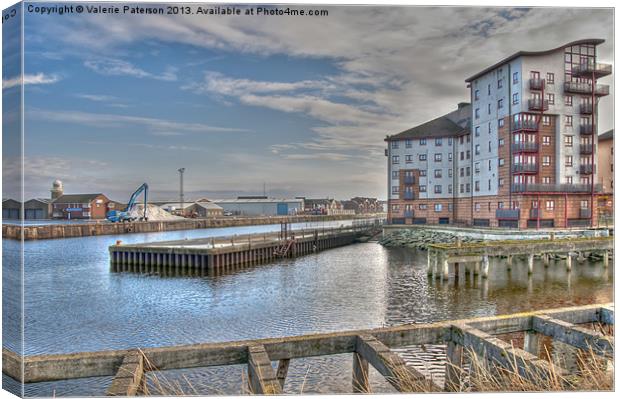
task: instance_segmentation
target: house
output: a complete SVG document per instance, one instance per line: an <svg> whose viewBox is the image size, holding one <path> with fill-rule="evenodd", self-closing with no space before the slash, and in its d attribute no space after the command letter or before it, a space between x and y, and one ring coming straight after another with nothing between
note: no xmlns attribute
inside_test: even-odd
<svg viewBox="0 0 620 399"><path fill-rule="evenodd" d="M52 218L61 219L105 219L107 213L109 209L110 200L104 195L100 193L94 193L92 194L64 194L52 201Z"/></svg>

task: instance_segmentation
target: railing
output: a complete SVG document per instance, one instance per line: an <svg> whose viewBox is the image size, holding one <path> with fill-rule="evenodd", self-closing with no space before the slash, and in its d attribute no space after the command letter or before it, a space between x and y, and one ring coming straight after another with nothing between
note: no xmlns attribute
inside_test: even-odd
<svg viewBox="0 0 620 399"><path fill-rule="evenodd" d="M512 192L522 193L549 192L583 193L591 192L592 188L590 184L520 184L512 184ZM602 192L602 184L594 184L594 192Z"/></svg>
<svg viewBox="0 0 620 399"><path fill-rule="evenodd" d="M406 218L410 218L414 217L414 211L412 210L405 210L404 213L404 217Z"/></svg>
<svg viewBox="0 0 620 399"><path fill-rule="evenodd" d="M592 94L592 83L576 82L565 82L564 87L565 92L581 94ZM604 96L609 95L609 85L597 84L595 87L595 96Z"/></svg>
<svg viewBox="0 0 620 399"><path fill-rule="evenodd" d="M404 183L407 184L415 184L415 177L413 176L405 176L404 179Z"/></svg>
<svg viewBox="0 0 620 399"><path fill-rule="evenodd" d="M584 103L586 104L580 104L580 113L583 114L592 114L593 112L593 108L592 104L588 103Z"/></svg>
<svg viewBox="0 0 620 399"><path fill-rule="evenodd" d="M538 126L535 120L529 119L520 119L516 121L513 121L512 127L512 131L525 130L529 130L534 131L538 130Z"/></svg>
<svg viewBox="0 0 620 399"><path fill-rule="evenodd" d="M513 164L513 171L517 173L527 173L534 172L534 174L537 170L537 165L534 163L516 163L518 164Z"/></svg>
<svg viewBox="0 0 620 399"><path fill-rule="evenodd" d="M413 200L414 198L414 193L412 192L404 192L403 195L403 199L408 200Z"/></svg>
<svg viewBox="0 0 620 399"><path fill-rule="evenodd" d="M581 208L579 214L580 218L584 219L588 219L591 218L592 212L591 214L591 209L587 209Z"/></svg>
<svg viewBox="0 0 620 399"><path fill-rule="evenodd" d="M513 220L518 220L520 216L520 209L497 209L496 212L496 219Z"/></svg>
<svg viewBox="0 0 620 399"><path fill-rule="evenodd" d="M536 98L528 100L528 104L529 110L534 111L544 111L548 110L549 106L548 100L544 100Z"/></svg>
<svg viewBox="0 0 620 399"><path fill-rule="evenodd" d="M532 78L529 80L530 90L542 90L545 85L545 80L538 78Z"/></svg>
<svg viewBox="0 0 620 399"><path fill-rule="evenodd" d="M589 135L593 134L593 125L591 124L581 124L580 127L580 134L585 135Z"/></svg>
<svg viewBox="0 0 620 399"><path fill-rule="evenodd" d="M580 144L580 154L592 154L593 150L593 145L591 144Z"/></svg>
<svg viewBox="0 0 620 399"><path fill-rule="evenodd" d="M580 174L592 174L593 172L593 165L580 165Z"/></svg>
<svg viewBox="0 0 620 399"><path fill-rule="evenodd" d="M572 67L572 76L584 76L593 74L597 77L606 76L612 74L612 67L610 64L606 64L593 62L586 62L576 66Z"/></svg>
<svg viewBox="0 0 620 399"><path fill-rule="evenodd" d="M511 147L513 152L537 152L538 150L538 144L534 142L520 142L516 143L513 143Z"/></svg>

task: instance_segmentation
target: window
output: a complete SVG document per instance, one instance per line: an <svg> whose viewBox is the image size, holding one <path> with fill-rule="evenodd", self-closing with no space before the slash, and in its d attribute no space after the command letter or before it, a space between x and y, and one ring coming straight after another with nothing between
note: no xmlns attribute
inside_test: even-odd
<svg viewBox="0 0 620 399"><path fill-rule="evenodd" d="M475 137L479 137L480 135L480 126L476 126L475 129Z"/></svg>
<svg viewBox="0 0 620 399"><path fill-rule="evenodd" d="M426 140L425 138L421 138L419 141L421 146L422 146L426 145Z"/></svg>
<svg viewBox="0 0 620 399"><path fill-rule="evenodd" d="M427 159L427 155L425 154L419 154L419 161L426 161Z"/></svg>
<svg viewBox="0 0 620 399"><path fill-rule="evenodd" d="M453 157L453 155L450 151L450 153L448 153L448 160L451 161L452 161Z"/></svg>
<svg viewBox="0 0 620 399"><path fill-rule="evenodd" d="M514 106L515 105L519 104L519 93L514 93L512 98L512 102Z"/></svg>
<svg viewBox="0 0 620 399"><path fill-rule="evenodd" d="M471 190L471 186L470 183L467 183L466 186L466 191L468 194Z"/></svg>
<svg viewBox="0 0 620 399"><path fill-rule="evenodd" d="M460 184L460 193L464 193L464 184Z"/></svg>
<svg viewBox="0 0 620 399"><path fill-rule="evenodd" d="M491 104L488 104L487 109L488 107L488 113L490 116L491 112Z"/></svg>
<svg viewBox="0 0 620 399"><path fill-rule="evenodd" d="M503 86L503 79L498 79L498 83L497 85L498 89L501 89Z"/></svg>
<svg viewBox="0 0 620 399"><path fill-rule="evenodd" d="M550 184L551 180L549 176L546 176L542 178L542 183L545 184Z"/></svg>
<svg viewBox="0 0 620 399"><path fill-rule="evenodd" d="M393 155L392 158L392 164L399 164L399 156L397 155Z"/></svg>
<svg viewBox="0 0 620 399"><path fill-rule="evenodd" d="M488 90L488 95L491 95L491 84L488 84L488 89L487 92Z"/></svg>
<svg viewBox="0 0 620 399"><path fill-rule="evenodd" d="M477 175L480 171L480 162L476 162L474 165L474 171Z"/></svg>
<svg viewBox="0 0 620 399"><path fill-rule="evenodd" d="M572 155L567 155L565 158L565 166L570 167L574 166L573 165L573 159Z"/></svg>
<svg viewBox="0 0 620 399"><path fill-rule="evenodd" d="M504 126L504 119L499 119L498 122L498 127L500 128Z"/></svg>
<svg viewBox="0 0 620 399"><path fill-rule="evenodd" d="M452 137L449 137L448 140L448 146L451 146L452 145L452 141L453 141Z"/></svg>
<svg viewBox="0 0 620 399"><path fill-rule="evenodd" d="M479 119L480 115L480 113L479 108L476 108L475 111L475 118L478 119Z"/></svg>
<svg viewBox="0 0 620 399"><path fill-rule="evenodd" d="M407 139L405 142L405 147L408 148L412 148L412 141L411 139Z"/></svg>
<svg viewBox="0 0 620 399"><path fill-rule="evenodd" d="M554 210L555 206L555 204L554 200L547 200L545 205L547 210L550 211Z"/></svg>
<svg viewBox="0 0 620 399"><path fill-rule="evenodd" d="M435 146L442 146L442 138L436 138L435 141Z"/></svg>
<svg viewBox="0 0 620 399"><path fill-rule="evenodd" d="M480 146L481 145L477 144L475 146L475 155L480 155Z"/></svg>
<svg viewBox="0 0 620 399"><path fill-rule="evenodd" d="M412 163L413 161L413 155L405 155L405 162L408 163Z"/></svg>
<svg viewBox="0 0 620 399"><path fill-rule="evenodd" d="M448 177L452 177L453 175L452 169L450 169L452 168L448 169Z"/></svg>
<svg viewBox="0 0 620 399"><path fill-rule="evenodd" d="M399 192L399 186L392 186L392 194L398 194Z"/></svg>
<svg viewBox="0 0 620 399"><path fill-rule="evenodd" d="M500 140L499 138L498 145L501 146L499 147L504 146L505 141L502 137Z"/></svg>
<svg viewBox="0 0 620 399"><path fill-rule="evenodd" d="M491 171L492 169L492 161L490 158L488 161L488 170Z"/></svg>
<svg viewBox="0 0 620 399"><path fill-rule="evenodd" d="M427 208L427 204L419 204L419 209L422 210L426 210Z"/></svg>
<svg viewBox="0 0 620 399"><path fill-rule="evenodd" d="M547 73L546 76L547 76L546 83L550 84L554 84L554 73Z"/></svg>
<svg viewBox="0 0 620 399"><path fill-rule="evenodd" d="M565 125L568 126L573 126L573 119L572 115L566 115L565 118Z"/></svg>
<svg viewBox="0 0 620 399"><path fill-rule="evenodd" d="M427 175L427 171L425 170L420 170L420 177L426 177Z"/></svg>
<svg viewBox="0 0 620 399"><path fill-rule="evenodd" d="M480 183L479 181L475 181L474 189L477 193L478 192L480 191Z"/></svg>
<svg viewBox="0 0 620 399"><path fill-rule="evenodd" d="M517 84L519 81L519 77L518 72L514 72L513 75L513 84Z"/></svg>
<svg viewBox="0 0 620 399"><path fill-rule="evenodd" d="M479 203L475 203L475 210L476 212L480 212L481 208L481 204Z"/></svg>
<svg viewBox="0 0 620 399"><path fill-rule="evenodd" d="M434 188L434 193L438 194L441 193L442 193L442 186L440 185L435 185Z"/></svg>
<svg viewBox="0 0 620 399"><path fill-rule="evenodd" d="M499 158L498 163L499 166L503 166L505 163L505 162L504 158Z"/></svg>
<svg viewBox="0 0 620 399"><path fill-rule="evenodd" d="M466 169L466 176L470 176L471 172L471 170L469 166L468 166L464 169Z"/></svg>
<svg viewBox="0 0 620 399"><path fill-rule="evenodd" d="M436 153L434 156L434 158L435 162L439 162L442 161L442 154L440 153Z"/></svg>
<svg viewBox="0 0 620 399"><path fill-rule="evenodd" d="M470 150L467 150L466 153L466 159L470 159L471 155L471 154Z"/></svg>
<svg viewBox="0 0 620 399"><path fill-rule="evenodd" d="M499 182L499 186L502 187L504 186L505 179L504 178L500 178L498 182Z"/></svg>
<svg viewBox="0 0 620 399"><path fill-rule="evenodd" d="M542 117L542 122L544 126L550 126L551 124L551 120L550 116L546 116L546 115Z"/></svg>
<svg viewBox="0 0 620 399"><path fill-rule="evenodd" d="M587 200L582 200L581 199L580 204L581 209L589 209L589 201Z"/></svg>
<svg viewBox="0 0 620 399"><path fill-rule="evenodd" d="M460 168L460 177L464 177L464 168Z"/></svg>
<svg viewBox="0 0 620 399"><path fill-rule="evenodd" d="M419 191L422 192L426 192L426 185L420 185L419 187Z"/></svg>
<svg viewBox="0 0 620 399"><path fill-rule="evenodd" d="M441 178L442 176L442 170L440 169L436 169L434 172L434 177L437 178Z"/></svg>
<svg viewBox="0 0 620 399"><path fill-rule="evenodd" d="M474 100L479 100L479 90L477 90L479 89L475 90L474 95Z"/></svg>
<svg viewBox="0 0 620 399"><path fill-rule="evenodd" d="M441 212L442 210L442 204L435 204L434 207L435 212Z"/></svg>
<svg viewBox="0 0 620 399"><path fill-rule="evenodd" d="M453 190L453 188L452 184L449 184L448 187L448 193L451 194L452 194Z"/></svg>
<svg viewBox="0 0 620 399"><path fill-rule="evenodd" d="M566 147L572 147L573 145L573 136L564 136L564 143Z"/></svg>
<svg viewBox="0 0 620 399"><path fill-rule="evenodd" d="M398 149L399 147L399 142L397 141L392 141L392 149Z"/></svg>
<svg viewBox="0 0 620 399"><path fill-rule="evenodd" d="M548 102L550 105L554 105L555 95L552 93L547 93L547 98Z"/></svg>
<svg viewBox="0 0 620 399"><path fill-rule="evenodd" d="M543 166L550 166L551 161L551 157L549 156L543 156L542 165Z"/></svg>
<svg viewBox="0 0 620 399"><path fill-rule="evenodd" d="M464 153L462 150L460 153L460 159L461 161L464 160Z"/></svg>
<svg viewBox="0 0 620 399"><path fill-rule="evenodd" d="M549 136L543 136L542 139L542 145L544 146L548 146L550 145L551 137Z"/></svg>
<svg viewBox="0 0 620 399"><path fill-rule="evenodd" d="M392 171L392 179L399 179L399 172L397 171Z"/></svg>
<svg viewBox="0 0 620 399"><path fill-rule="evenodd" d="M567 95L565 97L565 105L568 106L572 106L573 104L573 96Z"/></svg>
<svg viewBox="0 0 620 399"><path fill-rule="evenodd" d="M500 201L499 200L497 208L499 209L503 209L504 207L504 202Z"/></svg>
<svg viewBox="0 0 620 399"><path fill-rule="evenodd" d="M397 204L393 204L392 207L392 211L395 212L399 212L399 205Z"/></svg>
<svg viewBox="0 0 620 399"><path fill-rule="evenodd" d="M492 144L490 140L488 143L488 152L491 153L492 151Z"/></svg>
<svg viewBox="0 0 620 399"><path fill-rule="evenodd" d="M571 176L566 176L565 179L565 183L568 184L572 184L573 182L573 177Z"/></svg>

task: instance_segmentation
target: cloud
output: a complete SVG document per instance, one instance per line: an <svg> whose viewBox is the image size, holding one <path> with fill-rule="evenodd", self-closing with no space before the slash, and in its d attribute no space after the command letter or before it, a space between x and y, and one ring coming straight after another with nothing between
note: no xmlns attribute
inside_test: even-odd
<svg viewBox="0 0 620 399"><path fill-rule="evenodd" d="M104 102L117 101L119 97L116 97L108 95L86 94L76 94L75 96L79 98L85 99L96 102Z"/></svg>
<svg viewBox="0 0 620 399"><path fill-rule="evenodd" d="M332 153L326 152L324 153L319 153L297 154L288 154L284 156L285 159L294 160L314 160L337 161L342 161L351 159L353 157L350 155L338 153Z"/></svg>
<svg viewBox="0 0 620 399"><path fill-rule="evenodd" d="M23 76L23 85L33 85L52 84L58 82L60 79L60 77L56 75L49 75L42 73L35 74L27 74ZM22 76L17 76L12 78L7 79L2 81L2 88L7 89L18 86L22 84Z"/></svg>
<svg viewBox="0 0 620 399"><path fill-rule="evenodd" d="M25 114L31 118L48 121L78 124L102 128L122 128L128 125L138 125L146 128L155 134L164 132L170 134L169 132L210 133L216 132L227 133L241 133L248 132L247 129L213 126L200 123L194 123L180 122L162 119L137 116L96 113L91 113L76 111L52 111L48 110L32 109Z"/></svg>
<svg viewBox="0 0 620 399"><path fill-rule="evenodd" d="M126 61L108 58L106 59L98 59L88 60L83 63L88 68L99 74L111 76L130 76L138 78L147 78L165 81L177 81L176 68L169 67L161 74L154 74L143 70Z"/></svg>

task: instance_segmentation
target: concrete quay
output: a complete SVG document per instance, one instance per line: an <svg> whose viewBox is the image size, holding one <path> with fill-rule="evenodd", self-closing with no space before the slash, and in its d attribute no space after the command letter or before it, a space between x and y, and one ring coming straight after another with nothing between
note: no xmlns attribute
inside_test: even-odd
<svg viewBox="0 0 620 399"><path fill-rule="evenodd" d="M570 373L559 366L541 358L541 338L550 337L552 341L593 353L608 361L613 361L614 338L594 330L593 325L614 325L614 304L606 303L479 318L424 324L412 324L371 329L219 343L208 343L177 346L63 354L27 356L22 357L13 352L3 348L3 373L16 380L26 383L103 376L115 376L107 393L112 396L130 396L142 393L147 374L155 370L164 370L246 364L250 392L257 394L282 394L289 363L293 359L351 353L353 364L352 387L354 392L368 392L368 374L370 364L400 392L459 391L465 358L475 356L482 360L486 367L498 366L510 372L518 373L524 379L534 381L559 375L570 381ZM408 345L446 344L446 361L444 385L440 386L436 380L403 361L392 349ZM503 334L524 334L524 348L519 348L499 337ZM279 362L276 370L270 365L273 361Z"/></svg>
<svg viewBox="0 0 620 399"><path fill-rule="evenodd" d="M231 271L235 267L268 262L278 258L292 258L354 243L360 237L369 235L380 228L379 224L358 223L348 227L321 229L308 229L276 233L243 235L239 236L205 238L189 240L180 240L128 245L120 244L109 246L111 270L115 272L127 271L136 272L145 272L170 269L181 273L185 271Z"/></svg>
<svg viewBox="0 0 620 399"><path fill-rule="evenodd" d="M585 237L556 239L552 233L551 239L527 240L505 240L489 241L478 243L462 243L458 241L453 244L429 244L427 255L427 273L429 277L434 276L438 279L448 280L450 264L454 267L455 278L458 278L459 268L460 263L465 264L465 272L469 267L474 276L481 274L483 279L489 277L490 257L502 257L507 259L507 267L509 271L512 266L513 258L521 256L527 258L528 274L533 274L535 257L541 258L545 267L549 266L550 260L553 255L560 255L565 258L565 266L568 271L572 270L573 256L582 261L588 256L595 254L602 256L604 268L609 266L609 259L613 252L613 237Z"/></svg>
<svg viewBox="0 0 620 399"><path fill-rule="evenodd" d="M50 239L80 237L103 235L113 235L199 229L259 225L267 225L285 223L300 223L345 220L371 220L382 216L366 215L362 216L346 215L317 216L313 215L301 215L297 216L249 217L232 217L201 219L190 219L121 223L111 223L106 221L78 224L59 224L35 225L2 224L2 237L17 240L27 240Z"/></svg>

